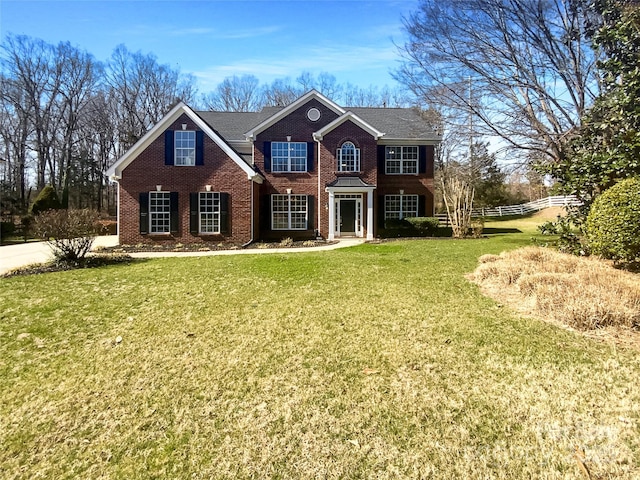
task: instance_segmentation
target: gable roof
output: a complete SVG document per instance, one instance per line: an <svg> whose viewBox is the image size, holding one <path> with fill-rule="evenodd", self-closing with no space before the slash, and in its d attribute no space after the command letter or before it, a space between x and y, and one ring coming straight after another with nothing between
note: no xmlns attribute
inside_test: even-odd
<svg viewBox="0 0 640 480"><path fill-rule="evenodd" d="M268 128L311 99L316 99L338 115L346 113L344 109L315 90L312 90L300 97L292 103L281 109L245 133L245 137L252 140L255 139L258 134Z"/></svg>
<svg viewBox="0 0 640 480"><path fill-rule="evenodd" d="M121 178L123 170L142 152L154 141L172 124L184 113L239 166L247 175L248 179L261 183L264 178L234 150L212 129L210 125L185 104L180 102L139 140L121 157L107 170L107 176L113 180L117 180Z"/></svg>
<svg viewBox="0 0 640 480"><path fill-rule="evenodd" d="M377 140L385 134L363 120L351 111L348 111L342 115L313 134L315 139L320 140L328 133L344 123L350 121L369 133Z"/></svg>

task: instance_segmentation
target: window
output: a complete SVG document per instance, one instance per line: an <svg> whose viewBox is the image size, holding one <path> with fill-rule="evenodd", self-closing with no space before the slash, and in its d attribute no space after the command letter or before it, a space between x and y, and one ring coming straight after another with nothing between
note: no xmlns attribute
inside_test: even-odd
<svg viewBox="0 0 640 480"><path fill-rule="evenodd" d="M303 172L307 171L307 143L303 142L271 142L271 170L274 172Z"/></svg>
<svg viewBox="0 0 640 480"><path fill-rule="evenodd" d="M387 146L385 149L385 174L418 174L418 146Z"/></svg>
<svg viewBox="0 0 640 480"><path fill-rule="evenodd" d="M175 165L184 166L191 166L196 164L196 136L195 131L175 131Z"/></svg>
<svg viewBox="0 0 640 480"><path fill-rule="evenodd" d="M418 195L385 195L385 219L400 219L410 217L418 217Z"/></svg>
<svg viewBox="0 0 640 480"><path fill-rule="evenodd" d="M343 172L356 172L360 171L360 149L356 148L352 142L345 142L338 151L338 171Z"/></svg>
<svg viewBox="0 0 640 480"><path fill-rule="evenodd" d="M152 234L161 234L170 233L170 227L171 197L169 192L149 192L149 232Z"/></svg>
<svg viewBox="0 0 640 480"><path fill-rule="evenodd" d="M199 192L199 233L210 234L219 234L221 230L220 213L221 210L220 193L208 192Z"/></svg>
<svg viewBox="0 0 640 480"><path fill-rule="evenodd" d="M272 230L306 230L308 223L308 195L271 195L272 207Z"/></svg>

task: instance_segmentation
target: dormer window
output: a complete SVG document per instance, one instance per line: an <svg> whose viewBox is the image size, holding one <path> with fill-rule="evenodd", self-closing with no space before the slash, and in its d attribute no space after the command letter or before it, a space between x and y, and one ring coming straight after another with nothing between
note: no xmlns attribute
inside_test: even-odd
<svg viewBox="0 0 640 480"><path fill-rule="evenodd" d="M175 165L182 166L191 166L196 164L196 135L195 131L175 131Z"/></svg>
<svg viewBox="0 0 640 480"><path fill-rule="evenodd" d="M355 147L355 145L351 142L344 142L337 152L338 166L338 171L343 172L356 172L360 171L360 149Z"/></svg>

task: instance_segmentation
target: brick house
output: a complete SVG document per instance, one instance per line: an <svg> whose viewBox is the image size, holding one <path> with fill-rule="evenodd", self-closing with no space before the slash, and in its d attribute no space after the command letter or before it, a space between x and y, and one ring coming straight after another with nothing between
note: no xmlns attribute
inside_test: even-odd
<svg viewBox="0 0 640 480"><path fill-rule="evenodd" d="M373 238L383 230L385 219L433 215L434 173L434 147L441 140L416 109L378 108L343 108L317 92L310 91L286 107L268 107L259 112L196 112L183 103L177 105L106 172L118 185L118 219L120 244L131 244L168 241L187 243L225 240L240 243L289 237L296 239L354 237Z"/></svg>

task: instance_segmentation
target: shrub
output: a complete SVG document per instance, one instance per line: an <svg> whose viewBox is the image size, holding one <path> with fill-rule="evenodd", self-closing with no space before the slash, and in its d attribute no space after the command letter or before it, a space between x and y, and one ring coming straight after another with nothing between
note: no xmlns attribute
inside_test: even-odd
<svg viewBox="0 0 640 480"><path fill-rule="evenodd" d="M439 220L434 217L414 217L405 219L417 232L421 236L434 236L437 234L440 227Z"/></svg>
<svg viewBox="0 0 640 480"><path fill-rule="evenodd" d="M280 246L283 247L291 247L294 245L294 241L292 238L288 237L284 238L280 241Z"/></svg>
<svg viewBox="0 0 640 480"><path fill-rule="evenodd" d="M103 232L102 227L99 223L99 212L88 210L48 210L34 217L33 230L35 235L47 241L51 247L57 260L72 262L82 260L90 250L95 236Z"/></svg>
<svg viewBox="0 0 640 480"><path fill-rule="evenodd" d="M575 255L585 255L585 247L581 242L580 237L575 233L576 229L571 217L560 217L557 221L548 221L538 226L538 229L542 235L557 235L558 237L556 244L558 249L559 250L564 253L569 253Z"/></svg>
<svg viewBox="0 0 640 480"><path fill-rule="evenodd" d="M0 222L0 238L4 238L13 234L16 230L15 225L13 222Z"/></svg>
<svg viewBox="0 0 640 480"><path fill-rule="evenodd" d="M586 221L586 233L589 247L592 253L615 261L632 262L640 257L640 178L629 178L618 183L601 194L593 203Z"/></svg>
<svg viewBox="0 0 640 480"><path fill-rule="evenodd" d="M33 215L37 215L48 210L61 208L61 204L54 187L50 185L46 185L43 189L39 194L35 200L31 208L31 212Z"/></svg>
<svg viewBox="0 0 640 480"><path fill-rule="evenodd" d="M470 222L470 233L473 238L481 238L483 231L485 222L483 217L479 217L477 218L472 218Z"/></svg>

